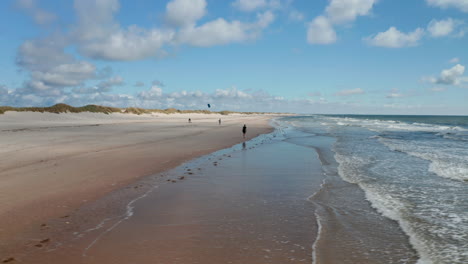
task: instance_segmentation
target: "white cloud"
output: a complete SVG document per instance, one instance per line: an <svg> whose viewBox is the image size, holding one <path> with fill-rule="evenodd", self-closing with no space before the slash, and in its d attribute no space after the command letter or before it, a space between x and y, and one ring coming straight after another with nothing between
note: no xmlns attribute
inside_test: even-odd
<svg viewBox="0 0 468 264"><path fill-rule="evenodd" d="M434 78L431 82L438 84L453 85L457 85L461 83L462 79L462 77L465 71L465 67L462 65L458 64L449 69L446 69L442 71L439 78Z"/></svg>
<svg viewBox="0 0 468 264"><path fill-rule="evenodd" d="M53 35L46 38L25 41L19 48L17 53L16 62L19 66L32 71L46 71L62 64L68 64L73 62L74 58L70 55L63 53L65 47L69 44L67 39L61 36Z"/></svg>
<svg viewBox="0 0 468 264"><path fill-rule="evenodd" d="M272 8L274 9L278 8L282 5L281 4L280 0L236 0L232 5L238 9L245 12L251 12L256 10L268 8Z"/></svg>
<svg viewBox="0 0 468 264"><path fill-rule="evenodd" d="M205 0L171 0L166 6L166 18L168 22L174 25L179 26L185 26L195 24L197 20L203 17L207 13L206 8L207 4Z"/></svg>
<svg viewBox="0 0 468 264"><path fill-rule="evenodd" d="M91 78L95 75L96 67L88 62L82 61L68 64L62 64L46 71L32 71L32 79L39 82L43 83L44 85L57 87L66 86L73 86L80 85L84 81Z"/></svg>
<svg viewBox="0 0 468 264"><path fill-rule="evenodd" d="M270 25L274 20L274 14L270 11L268 11L257 15L257 22L253 23L244 23L236 20L229 22L221 18L208 22L200 26L190 26L181 29L178 35L178 42L189 44L195 46L206 47L226 44L234 42L242 42L257 38L260 34L261 30Z"/></svg>
<svg viewBox="0 0 468 264"><path fill-rule="evenodd" d="M365 92L364 90L360 88L355 88L357 89L342 90L334 94L336 96L349 96L353 95L364 94Z"/></svg>
<svg viewBox="0 0 468 264"><path fill-rule="evenodd" d="M466 0L426 0L427 3L432 6L438 7L443 9L452 8L456 8L463 12L468 12L468 1Z"/></svg>
<svg viewBox="0 0 468 264"><path fill-rule="evenodd" d="M174 40L175 32L168 30L151 29L151 30L142 29L135 26L131 26L126 30L120 30L89 41L83 42L79 50L90 58L119 61L128 61L139 60L151 57L163 56L166 53L162 50L163 46Z"/></svg>
<svg viewBox="0 0 468 264"><path fill-rule="evenodd" d="M309 44L331 44L336 42L337 38L334 25L344 24L353 22L358 16L362 16L369 15L373 7L377 0L331 0L325 10L325 14L317 17L309 23L308 27L307 38Z"/></svg>
<svg viewBox="0 0 468 264"><path fill-rule="evenodd" d="M457 27L461 25L462 23L461 21L455 20L451 18L448 18L444 20L432 20L429 24L427 28L428 32L430 33L432 37L440 37L447 36L453 33Z"/></svg>
<svg viewBox="0 0 468 264"><path fill-rule="evenodd" d="M233 87L233 88L222 90L224 89L217 89L215 92L214 97L217 98L252 98L252 95L246 93L237 89L238 88Z"/></svg>
<svg viewBox="0 0 468 264"><path fill-rule="evenodd" d="M74 31L74 35L78 41L78 49L82 55L96 59L119 61L129 61L162 57L167 55L165 48L180 44L204 47L242 42L254 39L261 35L262 30L271 24L275 17L271 10L257 15L257 21L253 23L247 23L236 20L230 22L221 17L197 26L197 21L205 15L207 4L205 0L172 0L167 4L165 17L175 28L160 29L156 28L146 29L133 25L123 29L114 19L114 14L119 10L119 2L115 0L75 0L75 7L78 14L79 22Z"/></svg>
<svg viewBox="0 0 468 264"><path fill-rule="evenodd" d="M65 53L65 49L69 43L67 39L62 36L56 35L52 35L43 39L30 40L23 43L18 50L16 62L22 68L30 72L30 80L26 81L24 85L20 90L25 94L34 94L42 96L61 96L64 92L64 88L68 86L73 86L80 85L87 80L91 78L97 78L96 66L88 62L76 60L73 56Z"/></svg>
<svg viewBox="0 0 468 264"><path fill-rule="evenodd" d="M336 24L341 23L345 23L354 21L358 16L363 16L368 15L371 11L373 6L378 0L331 0L330 4L327 6L326 11L327 15L332 23Z"/></svg>
<svg viewBox="0 0 468 264"><path fill-rule="evenodd" d="M156 100L160 99L163 94L162 88L159 87L155 85L154 85L147 91L143 91L138 94L138 96L140 99L147 100Z"/></svg>
<svg viewBox="0 0 468 264"><path fill-rule="evenodd" d="M365 38L368 44L375 46L390 48L397 48L417 46L420 40L424 34L424 29L418 28L412 32L406 33L401 32L394 27L390 27L387 31L378 33L376 35Z"/></svg>
<svg viewBox="0 0 468 264"><path fill-rule="evenodd" d="M328 44L335 43L337 39L336 33L333 27L327 18L323 16L317 16L313 21L309 23L308 28L307 35L307 39L308 43L313 44Z"/></svg>
<svg viewBox="0 0 468 264"><path fill-rule="evenodd" d="M119 24L114 20L114 15L120 8L118 0L75 0L75 9L78 15L78 25L74 28L73 37L79 43L78 48L81 53L89 57L96 59L123 61L139 60L144 58L162 56L166 54L162 49L165 44L170 43L173 39L175 34L173 30L145 29L133 25L126 28L121 28Z"/></svg>
<svg viewBox="0 0 468 264"><path fill-rule="evenodd" d="M404 96L403 94L395 92L391 93L390 93L386 95L386 98L400 98Z"/></svg>
<svg viewBox="0 0 468 264"><path fill-rule="evenodd" d="M124 79L120 76L115 76L113 77L112 77L107 80L102 81L99 83L97 85L101 92L107 92L111 90L114 86L121 86L125 84L124 81Z"/></svg>
<svg viewBox="0 0 468 264"><path fill-rule="evenodd" d="M20 8L22 9L30 15L34 20L37 24L43 25L48 24L56 20L56 15L52 13L38 7L36 3L36 0L16 0L16 5Z"/></svg>

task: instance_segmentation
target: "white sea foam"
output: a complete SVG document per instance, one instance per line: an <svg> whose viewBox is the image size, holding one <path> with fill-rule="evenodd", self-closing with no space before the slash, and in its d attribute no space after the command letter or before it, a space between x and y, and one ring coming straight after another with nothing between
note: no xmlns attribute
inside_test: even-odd
<svg viewBox="0 0 468 264"><path fill-rule="evenodd" d="M429 171L434 173L442 177L462 181L468 181L468 149L461 147L447 145L437 144L430 142L419 142L413 143L402 140L379 138L380 141L391 149L406 153L419 158L430 161Z"/></svg>

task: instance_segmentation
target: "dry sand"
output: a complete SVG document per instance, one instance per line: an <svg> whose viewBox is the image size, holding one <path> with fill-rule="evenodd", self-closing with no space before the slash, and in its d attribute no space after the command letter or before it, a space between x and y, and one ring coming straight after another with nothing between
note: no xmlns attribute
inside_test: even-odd
<svg viewBox="0 0 468 264"><path fill-rule="evenodd" d="M249 138L272 131L267 121L272 117L265 115L231 115L227 116L200 114L147 115L115 114L110 115L87 113L73 114L27 113L8 112L0 116L0 216L0 249L7 248L13 244L26 242L30 238L21 235L26 231L50 219L64 217L77 208L101 197L113 190L119 189L142 177L167 170L195 157L228 147L243 141L241 130L243 123L247 124ZM223 120L222 125L218 125L219 117ZM191 124L187 123L188 118L193 119Z"/></svg>

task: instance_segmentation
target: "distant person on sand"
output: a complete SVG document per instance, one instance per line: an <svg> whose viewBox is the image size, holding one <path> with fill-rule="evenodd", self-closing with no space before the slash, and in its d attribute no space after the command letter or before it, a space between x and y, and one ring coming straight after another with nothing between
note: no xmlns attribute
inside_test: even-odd
<svg viewBox="0 0 468 264"><path fill-rule="evenodd" d="M221 119L218 120L219 124L220 126L221 124Z"/></svg>
<svg viewBox="0 0 468 264"><path fill-rule="evenodd" d="M244 123L244 125L242 129L243 137L244 139L246 134L247 128L245 124Z"/></svg>
<svg viewBox="0 0 468 264"><path fill-rule="evenodd" d="M191 118L189 118L188 121L188 123L191 123Z"/></svg>

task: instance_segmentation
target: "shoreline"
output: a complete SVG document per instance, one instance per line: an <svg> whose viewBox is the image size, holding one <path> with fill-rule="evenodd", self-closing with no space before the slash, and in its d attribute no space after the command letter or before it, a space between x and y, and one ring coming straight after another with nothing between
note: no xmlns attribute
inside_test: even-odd
<svg viewBox="0 0 468 264"><path fill-rule="evenodd" d="M166 171L194 158L230 147L243 141L240 128L244 122L248 126L247 140L274 130L267 122L275 116L261 115L222 115L185 114L137 116L128 116L93 114L73 114L7 113L0 117L3 126L0 132L0 142L4 147L0 152L5 158L0 164L0 194L1 192L0 222L1 248L8 248L7 253L21 244L27 245L32 243L27 234L49 228L48 220L54 219L67 220L76 209L91 203L111 192L131 185L144 177ZM189 115L194 121L190 124L186 123ZM220 117L223 121L221 126L216 122Z"/></svg>

